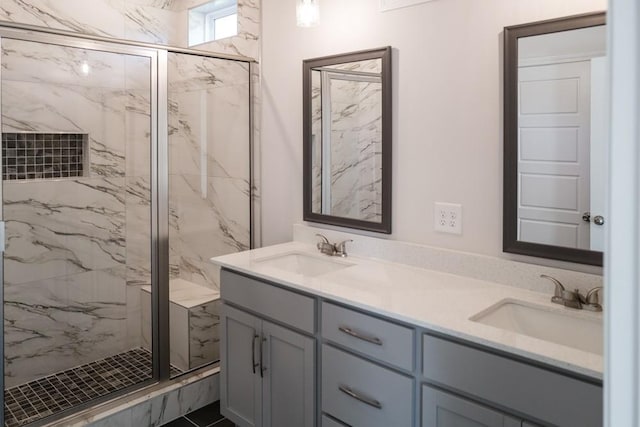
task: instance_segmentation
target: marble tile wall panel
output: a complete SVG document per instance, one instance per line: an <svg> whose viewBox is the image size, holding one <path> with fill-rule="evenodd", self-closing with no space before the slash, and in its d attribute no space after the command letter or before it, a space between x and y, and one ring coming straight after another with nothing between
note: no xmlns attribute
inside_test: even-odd
<svg viewBox="0 0 640 427"><path fill-rule="evenodd" d="M90 271L123 266L125 261L125 199L123 178L109 179L97 178L54 181L41 181L14 183L5 183L3 196L7 238L4 275L5 284L16 284Z"/></svg>
<svg viewBox="0 0 640 427"><path fill-rule="evenodd" d="M124 351L126 346L121 334L126 326L124 267L96 270L25 283L5 285L5 385L9 387L27 382L42 376L95 360L97 354L106 356Z"/></svg>
<svg viewBox="0 0 640 427"><path fill-rule="evenodd" d="M107 37L124 38L125 33L124 26L124 0L91 0L91 7L87 7L87 0L66 0L62 1L50 0L0 0L0 19L15 22Z"/></svg>
<svg viewBox="0 0 640 427"><path fill-rule="evenodd" d="M127 95L124 90L116 91L106 91L100 88L72 85L55 85L27 82L10 81L2 83L3 115L3 131L8 132L30 131L35 132L58 132L89 133L90 176L101 176L105 177L124 176L125 170L124 160L125 154L124 108Z"/></svg>
<svg viewBox="0 0 640 427"><path fill-rule="evenodd" d="M2 49L5 56L2 65L2 81L17 81L61 85L71 85L118 89L124 89L127 69L125 67L126 57L119 54L37 42L26 41L6 38L2 40ZM86 64L89 68L82 68Z"/></svg>
<svg viewBox="0 0 640 427"><path fill-rule="evenodd" d="M207 260L216 254L230 253L248 248L250 244L249 155L249 70L246 64L179 54L169 54L169 84L170 220L170 259L172 275L207 287L218 287L218 269Z"/></svg>
<svg viewBox="0 0 640 427"><path fill-rule="evenodd" d="M190 173L199 173L204 176L249 179L249 130L248 85L219 88L200 92L170 93L171 103L174 108L170 117L170 174Z"/></svg>
<svg viewBox="0 0 640 427"><path fill-rule="evenodd" d="M169 93L181 93L185 92L206 90L237 85L248 85L249 79L249 68L248 63L176 53L169 53L168 58L168 72L169 76L168 89Z"/></svg>
<svg viewBox="0 0 640 427"><path fill-rule="evenodd" d="M216 300L199 306L194 307L189 310L189 365L191 369L204 365L204 364L219 360L220 352L220 341L219 330L220 318L219 313L220 301Z"/></svg>
<svg viewBox="0 0 640 427"><path fill-rule="evenodd" d="M188 47L188 9L203 3L203 0L147 0L66 0L62 1L48 0L0 0L0 19L4 20L82 33L122 39L184 47ZM238 0L238 35L226 39L198 45L198 49L215 52L241 55L255 58L259 57L260 41L260 0Z"/></svg>
<svg viewBox="0 0 640 427"><path fill-rule="evenodd" d="M223 178L207 178L204 194L202 190L202 180L200 176L183 174L170 176L170 201L177 216L176 228L170 228L170 243L175 250L173 262L177 263L181 278L203 286L219 288L219 270L208 261L211 257L240 251L248 249L250 244L249 185L247 180Z"/></svg>

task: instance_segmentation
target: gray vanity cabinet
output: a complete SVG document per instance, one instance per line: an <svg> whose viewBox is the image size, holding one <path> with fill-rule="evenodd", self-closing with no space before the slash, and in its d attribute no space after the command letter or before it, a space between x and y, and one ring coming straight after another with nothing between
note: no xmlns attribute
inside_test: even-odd
<svg viewBox="0 0 640 427"><path fill-rule="evenodd" d="M546 426L571 427L602 427L602 388L599 382L431 331L337 302L302 293L223 269L221 273L221 413L241 427L333 427L347 425L358 427L536 427L532 420Z"/></svg>
<svg viewBox="0 0 640 427"><path fill-rule="evenodd" d="M297 426L304 427L313 427L315 418L315 368L314 364L315 340L287 329L265 321L263 323L262 334L264 342L264 356L262 364L265 371L262 386L263 416L263 427Z"/></svg>
<svg viewBox="0 0 640 427"><path fill-rule="evenodd" d="M506 415L496 410L485 407L452 394L447 393L426 385L422 385L422 427L519 427L522 425L521 421Z"/></svg>
<svg viewBox="0 0 640 427"><path fill-rule="evenodd" d="M221 306L221 413L237 425L243 427L274 427L289 426L314 427L316 418L315 339L262 318L263 312L276 315L263 317L294 318L300 315L311 317L310 323L304 318L302 324L313 324L314 302L310 298L262 283L264 299L244 298L255 284L253 279L223 271L222 293L224 302ZM311 310L305 313L298 312L299 306L289 310L285 303L279 311L273 311L273 304L280 296L286 301L300 297L311 301ZM237 288L225 295L224 288L232 284ZM244 312L245 308L255 313ZM309 301L299 300L304 303Z"/></svg>
<svg viewBox="0 0 640 427"><path fill-rule="evenodd" d="M223 340L221 342L221 409L226 417L233 420L238 425L250 427L260 426L262 417L262 382L256 364L258 355L256 347L260 338L261 320L256 317L223 304L221 308L221 324Z"/></svg>
<svg viewBox="0 0 640 427"><path fill-rule="evenodd" d="M595 383L557 372L519 360L496 354L439 336L424 334L423 339L422 369L424 378L458 393L470 396L499 407L508 408L510 412L521 414L528 420L541 420L546 425L562 426L601 427L603 418L602 387ZM525 423L524 426L533 427L534 424Z"/></svg>

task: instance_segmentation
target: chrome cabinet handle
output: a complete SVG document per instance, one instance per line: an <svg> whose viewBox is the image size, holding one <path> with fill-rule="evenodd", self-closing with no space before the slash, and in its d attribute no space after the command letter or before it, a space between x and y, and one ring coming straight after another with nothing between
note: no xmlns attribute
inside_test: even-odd
<svg viewBox="0 0 640 427"><path fill-rule="evenodd" d="M267 369L268 368L264 367L263 356L263 344L266 343L267 339L266 338L262 338L260 345L260 375L262 379L264 377L264 373Z"/></svg>
<svg viewBox="0 0 640 427"><path fill-rule="evenodd" d="M342 392L353 398L378 409L382 409L382 404L378 400L368 397L356 392L351 388L347 386L341 385L337 388Z"/></svg>
<svg viewBox="0 0 640 427"><path fill-rule="evenodd" d="M346 334L361 340L374 344L382 346L383 344L381 340L379 338L375 337L370 337L362 335L346 326L340 326L338 329L342 332Z"/></svg>
<svg viewBox="0 0 640 427"><path fill-rule="evenodd" d="M256 367L258 367L258 363L256 363L255 356L255 348L256 338L260 338L259 337L254 330L254 334L252 338L252 371L254 375L256 372Z"/></svg>

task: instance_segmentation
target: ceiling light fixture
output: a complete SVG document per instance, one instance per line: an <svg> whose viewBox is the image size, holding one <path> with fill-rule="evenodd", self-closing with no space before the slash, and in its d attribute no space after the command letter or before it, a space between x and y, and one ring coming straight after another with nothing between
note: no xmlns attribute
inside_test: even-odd
<svg viewBox="0 0 640 427"><path fill-rule="evenodd" d="M297 24L300 27L311 27L319 25L319 0L297 0L296 8Z"/></svg>

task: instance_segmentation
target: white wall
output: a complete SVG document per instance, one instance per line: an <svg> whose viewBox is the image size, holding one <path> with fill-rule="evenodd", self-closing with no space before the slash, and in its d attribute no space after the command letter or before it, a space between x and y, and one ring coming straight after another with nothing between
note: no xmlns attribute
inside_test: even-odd
<svg viewBox="0 0 640 427"><path fill-rule="evenodd" d="M606 9L606 0L437 0L415 6L382 13L378 12L378 0L320 0L321 22L317 28L298 28L295 24L295 0L263 1L263 39L262 58L264 111L262 117L263 243L267 245L291 240L292 224L302 220L302 59L390 45L393 49L393 239L408 241L496 256L505 256L502 252L502 115L501 44L503 27L517 24ZM434 233L433 228L433 205L435 201L461 203L463 207L463 236Z"/></svg>

